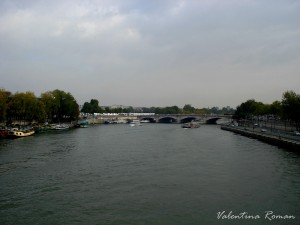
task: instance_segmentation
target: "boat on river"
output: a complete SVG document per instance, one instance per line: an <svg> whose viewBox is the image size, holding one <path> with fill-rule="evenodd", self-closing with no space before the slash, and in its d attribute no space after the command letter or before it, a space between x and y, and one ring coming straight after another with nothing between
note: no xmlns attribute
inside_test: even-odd
<svg viewBox="0 0 300 225"><path fill-rule="evenodd" d="M141 123L150 123L150 120L146 119L144 119L139 122Z"/></svg>
<svg viewBox="0 0 300 225"><path fill-rule="evenodd" d="M89 123L87 120L83 120L85 121L80 121L77 125L76 127L83 128L88 128L90 124Z"/></svg>
<svg viewBox="0 0 300 225"><path fill-rule="evenodd" d="M38 125L34 127L35 133L41 133L46 132L50 130L50 126L46 125Z"/></svg>
<svg viewBox="0 0 300 225"><path fill-rule="evenodd" d="M185 129L190 128L199 128L200 126L201 125L197 122L191 121L193 122L190 122L182 124L182 128L187 128Z"/></svg>
<svg viewBox="0 0 300 225"><path fill-rule="evenodd" d="M130 121L130 126L133 127L138 126L142 126L142 123L141 125L140 120L136 119L134 119L134 121L133 119L131 123Z"/></svg>
<svg viewBox="0 0 300 225"><path fill-rule="evenodd" d="M52 130L66 130L70 128L70 126L66 124L56 124L52 126L51 129Z"/></svg>
<svg viewBox="0 0 300 225"><path fill-rule="evenodd" d="M24 137L30 136L34 134L35 132L34 130L30 129L20 130L15 128L11 130L10 130L7 135L7 137L13 138Z"/></svg>
<svg viewBox="0 0 300 225"><path fill-rule="evenodd" d="M9 132L9 130L4 128L1 128L0 131L0 138L6 138Z"/></svg>

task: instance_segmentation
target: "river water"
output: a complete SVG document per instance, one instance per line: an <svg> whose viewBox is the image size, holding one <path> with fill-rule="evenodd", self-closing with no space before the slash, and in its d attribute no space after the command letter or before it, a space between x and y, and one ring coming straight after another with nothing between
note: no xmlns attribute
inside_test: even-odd
<svg viewBox="0 0 300 225"><path fill-rule="evenodd" d="M131 127L127 125L96 125L86 129L76 129L68 131L40 134L34 136L12 140L0 140L0 225L104 225L108 224L121 225L174 225L263 224L300 225L300 154L263 143L259 141L221 130L219 126L209 125L194 129L183 129L177 124L146 124L139 127Z"/></svg>

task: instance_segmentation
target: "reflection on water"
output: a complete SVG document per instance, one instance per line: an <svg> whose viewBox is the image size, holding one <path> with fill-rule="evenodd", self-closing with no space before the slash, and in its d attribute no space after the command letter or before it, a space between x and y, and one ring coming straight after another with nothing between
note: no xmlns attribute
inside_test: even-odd
<svg viewBox="0 0 300 225"><path fill-rule="evenodd" d="M15 140L0 140L0 224L161 224L299 224L300 180L300 158L298 153L288 151L248 138L220 130L218 126L203 126L198 129L181 129L180 125L168 124L146 124L140 127L132 127L125 125L94 126L87 129L77 129L66 132L42 134ZM257 220L244 220L217 219L217 212L258 214L263 218ZM263 217L265 212L271 210L281 215L292 214L297 219L266 221Z"/></svg>

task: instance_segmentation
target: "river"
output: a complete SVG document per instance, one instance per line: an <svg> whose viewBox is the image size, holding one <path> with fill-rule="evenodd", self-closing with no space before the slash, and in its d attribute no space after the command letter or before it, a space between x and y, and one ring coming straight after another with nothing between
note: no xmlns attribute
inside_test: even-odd
<svg viewBox="0 0 300 225"><path fill-rule="evenodd" d="M96 125L89 128L58 132L39 134L30 137L11 140L0 140L0 225L7 225L168 225L176 225L261 224L300 225L300 153L292 152L223 130L215 125L204 125L197 129L182 129L179 124L147 124L137 127L126 125Z"/></svg>

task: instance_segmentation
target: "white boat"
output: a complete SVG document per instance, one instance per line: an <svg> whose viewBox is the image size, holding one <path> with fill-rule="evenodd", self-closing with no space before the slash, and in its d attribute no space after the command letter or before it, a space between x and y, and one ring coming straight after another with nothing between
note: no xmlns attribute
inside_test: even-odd
<svg viewBox="0 0 300 225"><path fill-rule="evenodd" d="M57 124L51 129L56 130L65 130L71 128L67 125L65 124Z"/></svg>
<svg viewBox="0 0 300 225"><path fill-rule="evenodd" d="M117 124L125 124L128 122L126 120L122 119L117 119L119 120L115 120L114 123Z"/></svg>
<svg viewBox="0 0 300 225"><path fill-rule="evenodd" d="M200 126L201 125L197 122L191 121L193 122L190 122L182 124L182 128L199 128Z"/></svg>
<svg viewBox="0 0 300 225"><path fill-rule="evenodd" d="M29 129L31 130L26 130L12 129L12 130L8 132L7 136L13 138L21 137L25 137L33 135L35 132L36 131Z"/></svg>
<svg viewBox="0 0 300 225"><path fill-rule="evenodd" d="M141 120L140 123L150 123L150 120L144 119L145 120Z"/></svg>
<svg viewBox="0 0 300 225"><path fill-rule="evenodd" d="M137 126L142 126L142 123L141 125L140 120L136 119L135 119L131 122L130 123L131 128L132 127Z"/></svg>

